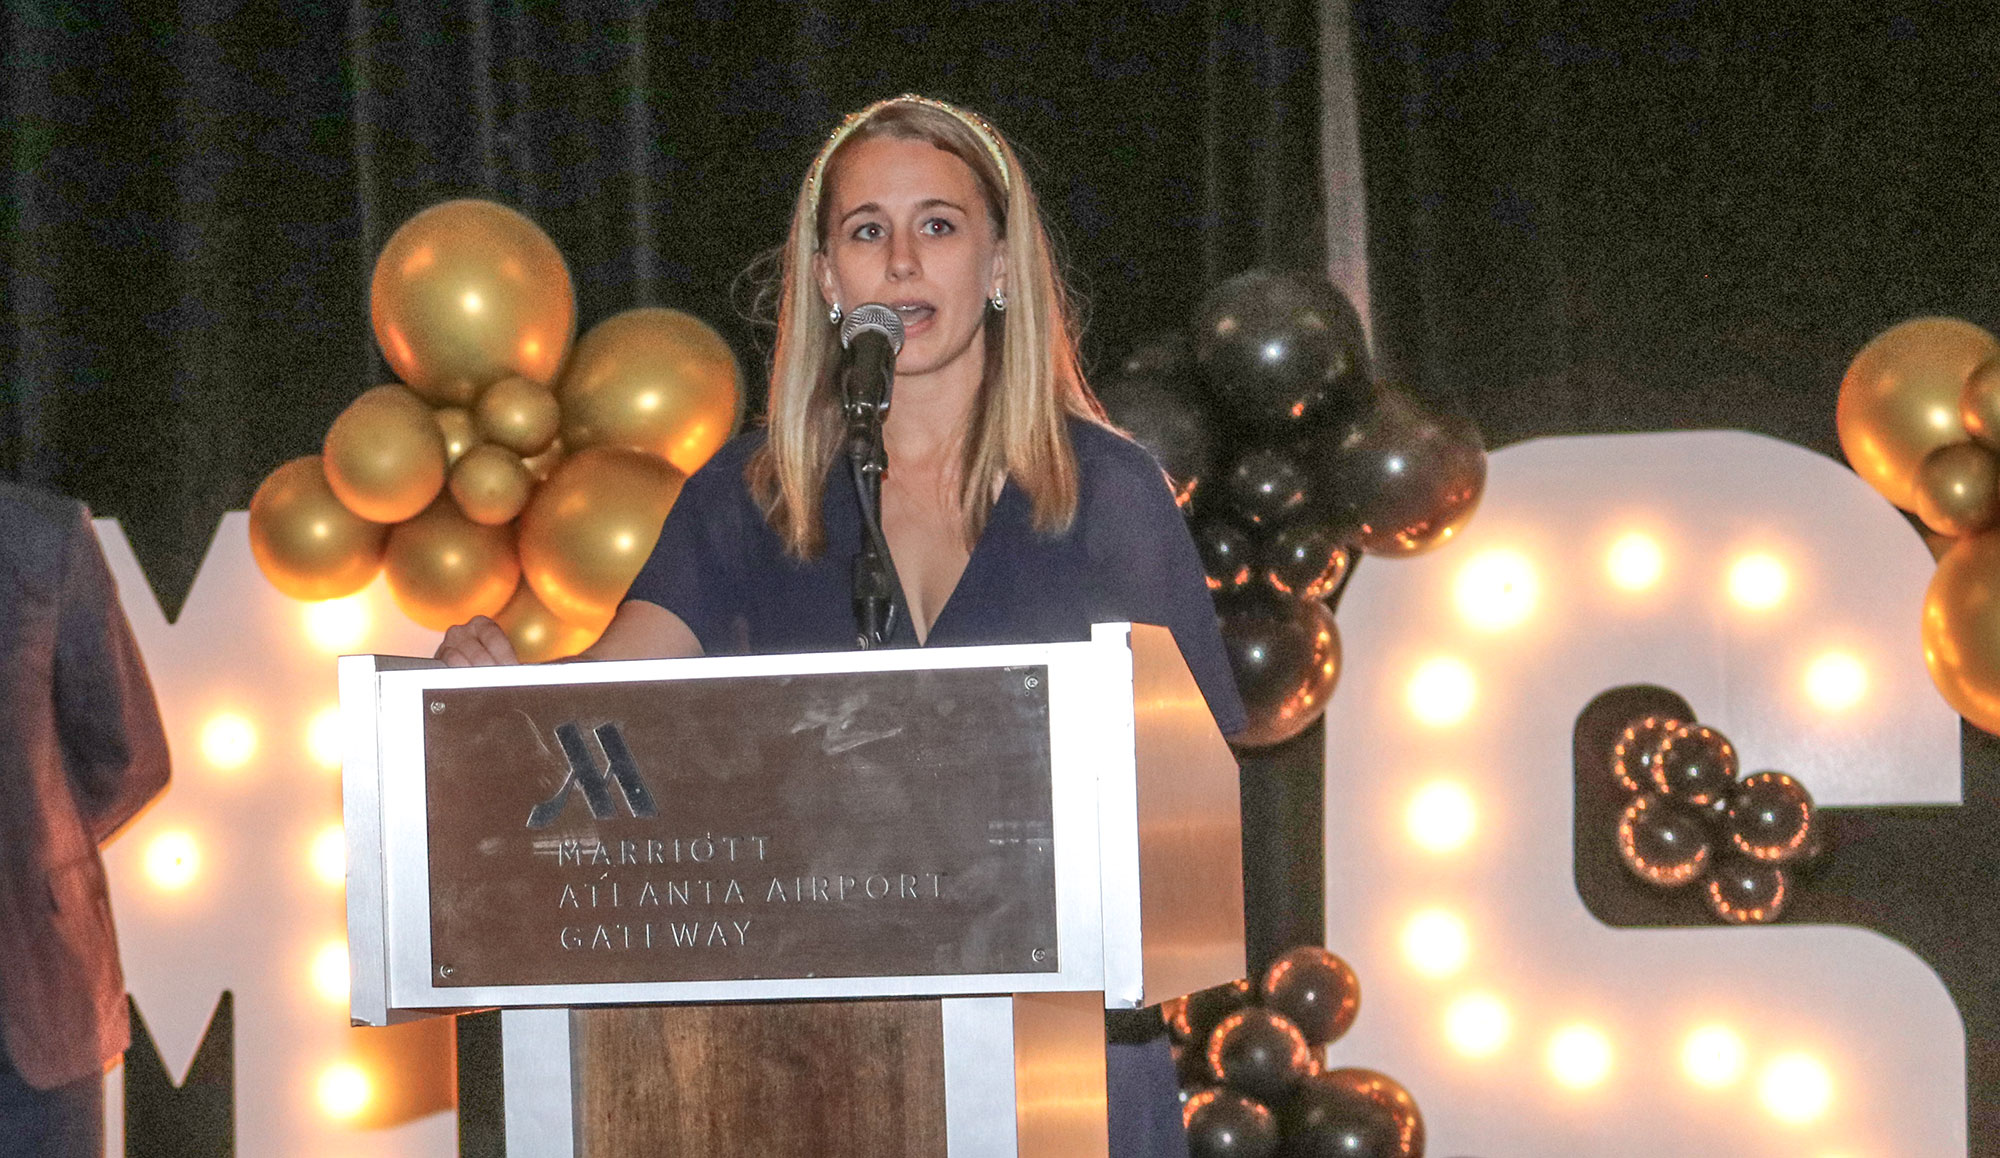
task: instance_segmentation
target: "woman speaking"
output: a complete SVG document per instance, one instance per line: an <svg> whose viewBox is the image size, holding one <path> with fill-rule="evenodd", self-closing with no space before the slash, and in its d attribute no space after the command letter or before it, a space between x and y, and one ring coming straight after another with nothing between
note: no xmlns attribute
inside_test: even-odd
<svg viewBox="0 0 2000 1158"><path fill-rule="evenodd" d="M851 561L872 539L848 468L838 369L842 315L864 303L888 306L901 320L904 342L894 361L893 402L882 425L881 529L899 588L886 640L889 646L950 646L1087 640L1093 622L1136 621L1170 628L1224 735L1245 725L1195 549L1158 463L1107 424L1078 367L1074 324L1032 188L1012 148L983 117L928 98L903 95L848 116L819 151L800 189L785 246L766 428L736 437L689 479L666 520L657 545L601 639L581 659L622 659L833 650L855 646ZM1112 1046L1108 1067L1113 1155L1185 1154L1165 1040ZM516 662L503 631L484 616L448 630L437 656L452 665Z"/></svg>

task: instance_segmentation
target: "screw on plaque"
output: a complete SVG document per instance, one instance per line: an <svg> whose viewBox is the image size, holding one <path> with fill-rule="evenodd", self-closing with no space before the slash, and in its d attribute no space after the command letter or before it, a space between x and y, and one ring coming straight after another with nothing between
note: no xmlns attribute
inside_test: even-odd
<svg viewBox="0 0 2000 1158"><path fill-rule="evenodd" d="M445 709L445 704L441 701L432 701L429 706L429 709L432 714L441 714Z"/></svg>
<svg viewBox="0 0 2000 1158"><path fill-rule="evenodd" d="M454 970L450 965L438 965L438 971L440 978L447 979L451 976Z"/></svg>
<svg viewBox="0 0 2000 1158"><path fill-rule="evenodd" d="M1044 962L1048 956L1048 951L1044 948L1038 948L1031 950L1031 960L1036 963Z"/></svg>
<svg viewBox="0 0 2000 1158"><path fill-rule="evenodd" d="M1039 686L1039 680L1034 676L1031 675L1024 678L1024 686L1028 689L1033 689Z"/></svg>

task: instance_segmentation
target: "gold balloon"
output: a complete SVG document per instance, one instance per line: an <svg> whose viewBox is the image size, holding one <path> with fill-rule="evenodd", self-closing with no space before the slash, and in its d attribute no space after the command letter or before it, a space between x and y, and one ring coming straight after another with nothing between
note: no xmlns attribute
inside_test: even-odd
<svg viewBox="0 0 2000 1158"><path fill-rule="evenodd" d="M561 420L556 397L547 387L517 376L501 379L482 392L476 409L477 429L484 438L524 456L537 454L545 450L556 435Z"/></svg>
<svg viewBox="0 0 2000 1158"><path fill-rule="evenodd" d="M474 522L484 525L497 525L512 521L527 504L534 482L519 456L501 446L486 443L473 447L451 471L448 487L462 513Z"/></svg>
<svg viewBox="0 0 2000 1158"><path fill-rule="evenodd" d="M508 375L519 375L545 385L553 380L574 336L575 306L570 274L555 244L528 218L505 206L482 200L457 200L430 207L405 222L389 239L375 265L371 286L371 314L377 341L395 374L435 404L470 406L481 388Z"/></svg>
<svg viewBox="0 0 2000 1158"><path fill-rule="evenodd" d="M1990 732L2000 732L2000 531L1989 531L1961 539L1941 560L1924 597L1922 632L1923 653L1934 683L1949 705L1975 725Z"/></svg>
<svg viewBox="0 0 2000 1158"><path fill-rule="evenodd" d="M480 441L471 411L458 407L439 407L432 412L445 441L447 467L455 465L463 455Z"/></svg>
<svg viewBox="0 0 2000 1158"><path fill-rule="evenodd" d="M420 625L439 630L479 615L493 615L507 603L519 581L520 571L511 528L482 526L467 519L450 500L441 499L417 516L391 530L385 554L385 570L390 589L399 607Z"/></svg>
<svg viewBox="0 0 2000 1158"><path fill-rule="evenodd" d="M523 461L531 476L537 481L546 481L565 457L566 448L561 438L557 436L546 449L531 457L526 457Z"/></svg>
<svg viewBox="0 0 2000 1158"><path fill-rule="evenodd" d="M1919 465L1934 450L1969 437L1960 412L1961 396L1974 369L2000 351L2000 341L1981 327L1957 319L1928 317L1897 324L1871 340L1850 364L1840 388L1835 418L1842 450L1858 474L1893 504L1914 512L1914 487Z"/></svg>
<svg viewBox="0 0 2000 1158"><path fill-rule="evenodd" d="M519 522L521 559L528 582L549 609L566 620L583 624L610 617L653 548L664 520L686 476L659 457L623 448L593 447L568 456L547 482L540 484Z"/></svg>
<svg viewBox="0 0 2000 1158"><path fill-rule="evenodd" d="M527 583L522 582L513 597L495 618L510 640L519 659L525 663L537 663L576 655L596 641L607 624L602 622L590 627L572 624L558 617L543 604Z"/></svg>
<svg viewBox="0 0 2000 1158"><path fill-rule="evenodd" d="M256 490L249 507L249 539L254 558L267 579L284 594L302 600L325 600L351 595L367 585L380 568L388 527L361 519L342 504L327 483L319 456L291 459L271 473Z"/></svg>
<svg viewBox="0 0 2000 1158"><path fill-rule="evenodd" d="M656 454L691 475L736 429L742 410L739 371L732 351L714 330L694 316L672 309L648 307L626 311L593 327L581 338L557 388L564 440L573 450L594 446L620 446Z"/></svg>
<svg viewBox="0 0 2000 1158"><path fill-rule="evenodd" d="M1975 443L1963 442L1939 448L1922 460L1913 489L1914 513L1932 530L1945 535L1960 536L1979 530L1992 523L2000 511L2000 461L1993 452Z"/></svg>
<svg viewBox="0 0 2000 1158"><path fill-rule="evenodd" d="M1992 449L2000 449L2000 356L1989 358L1975 367L1968 377L1960 397L1961 419L1972 438Z"/></svg>
<svg viewBox="0 0 2000 1158"><path fill-rule="evenodd" d="M445 480L446 454L445 440L428 406L406 387L390 384L367 390L336 418L324 440L324 467L328 483L343 503L358 516L379 523L396 523L415 516L435 499Z"/></svg>

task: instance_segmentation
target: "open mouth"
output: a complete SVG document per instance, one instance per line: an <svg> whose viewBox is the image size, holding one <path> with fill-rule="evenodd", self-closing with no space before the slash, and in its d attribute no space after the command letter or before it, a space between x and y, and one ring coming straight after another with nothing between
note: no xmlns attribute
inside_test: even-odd
<svg viewBox="0 0 2000 1158"><path fill-rule="evenodd" d="M935 307L926 302L898 302L893 307L903 322L906 329L929 320L935 313Z"/></svg>

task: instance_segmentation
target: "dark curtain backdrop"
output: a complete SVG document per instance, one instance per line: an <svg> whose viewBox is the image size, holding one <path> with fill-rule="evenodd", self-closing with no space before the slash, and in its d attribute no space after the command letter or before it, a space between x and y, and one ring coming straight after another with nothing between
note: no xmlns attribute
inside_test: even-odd
<svg viewBox="0 0 2000 1158"><path fill-rule="evenodd" d="M1553 0L1359 0L1353 7L1377 352L1386 369L1469 409L1493 445L1550 433L1732 427L1772 434L1838 457L1833 407L1844 365L1872 334L1917 313L1955 314L1992 327L2000 312L2000 10L1985 4L1661 2L1576 4Z"/></svg>
<svg viewBox="0 0 2000 1158"><path fill-rule="evenodd" d="M583 326L642 303L686 308L722 329L761 396L764 350L739 273L782 238L790 199L814 150L842 113L898 91L919 90L983 110L1021 147L1088 310L1087 352L1101 366L1145 331L1183 324L1208 284L1258 263L1316 267L1324 260L1318 175L1318 8L1310 3L527 3L358 2L343 6L212 0L75 5L6 3L4 127L11 167L0 230L6 249L0 472L76 495L123 522L170 616L176 613L222 510L245 507L259 479L286 458L314 452L340 407L383 375L367 319L366 286L374 255L395 226L421 207L455 196L493 197L524 210L549 232L572 265Z"/></svg>

